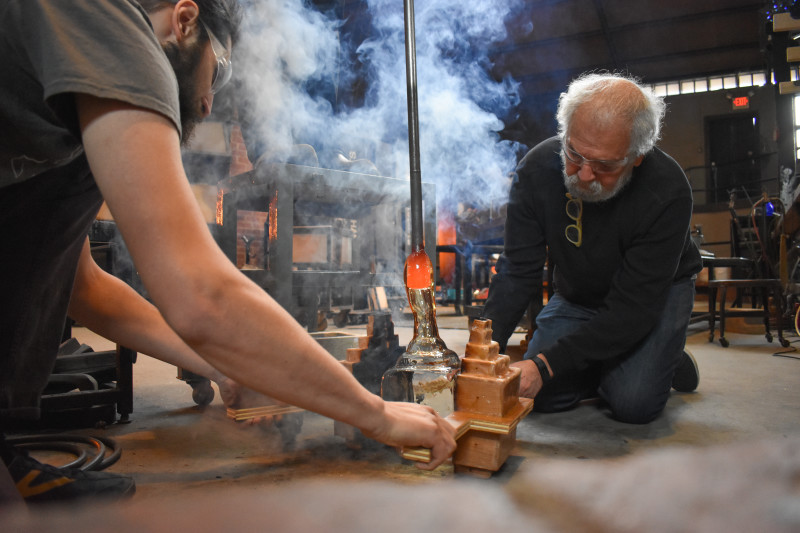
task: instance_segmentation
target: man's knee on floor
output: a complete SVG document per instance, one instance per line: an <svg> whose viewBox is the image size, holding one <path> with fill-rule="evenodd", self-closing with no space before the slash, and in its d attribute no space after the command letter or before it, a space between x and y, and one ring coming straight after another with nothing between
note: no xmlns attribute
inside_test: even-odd
<svg viewBox="0 0 800 533"><path fill-rule="evenodd" d="M654 420L663 412L663 408L655 411L651 410L632 409L628 408L617 409L611 408L611 416L616 420L624 423L641 425L650 423Z"/></svg>
<svg viewBox="0 0 800 533"><path fill-rule="evenodd" d="M637 395L625 394L621 396L615 396L605 395L604 399L611 413L611 417L618 421L630 424L646 424L652 422L663 412L666 402L659 399L651 395L635 397Z"/></svg>

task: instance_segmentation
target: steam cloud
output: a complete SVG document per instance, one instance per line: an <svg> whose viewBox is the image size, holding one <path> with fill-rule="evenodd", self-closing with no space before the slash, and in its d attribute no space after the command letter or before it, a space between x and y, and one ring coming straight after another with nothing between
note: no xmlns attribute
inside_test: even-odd
<svg viewBox="0 0 800 533"><path fill-rule="evenodd" d="M338 151L350 157L371 159L381 175L405 178L409 175L403 0L367 0L372 22L371 34L354 51L346 49L347 43L339 38L340 22L315 10L304 7L302 0L259 0L248 8L244 34L237 53L246 69L247 112L253 115L259 141L270 152L288 152L293 144L309 144L315 147L323 164L323 154ZM459 202L482 208L507 200L508 174L516 164L516 145L498 138L504 123L499 119L518 101L517 84L512 80L495 81L489 75L488 46L505 38L504 19L520 6L522 0L418 0L415 7L416 51L420 132L420 159L422 180L436 183L438 204L454 213ZM347 87L354 75L366 76L368 87L361 107L334 106L337 87ZM353 51L361 65L346 64Z"/></svg>

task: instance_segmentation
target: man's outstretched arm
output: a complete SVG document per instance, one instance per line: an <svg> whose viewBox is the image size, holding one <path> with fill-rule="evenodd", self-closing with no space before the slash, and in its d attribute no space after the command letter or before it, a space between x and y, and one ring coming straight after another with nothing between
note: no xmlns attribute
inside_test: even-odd
<svg viewBox="0 0 800 533"><path fill-rule="evenodd" d="M126 242L151 297L167 323L184 342L221 373L250 388L290 404L316 412L360 428L367 436L393 446L423 446L432 449L431 469L447 459L455 449L452 427L428 408L412 404L387 403L363 388L347 370L324 350L281 306L234 267L214 242L188 184L181 161L178 135L172 123L161 115L115 101L77 95L77 100L85 151L96 180Z"/></svg>
<svg viewBox="0 0 800 533"><path fill-rule="evenodd" d="M205 377L217 383L223 400L227 406L235 401L240 387L213 367L198 355L169 327L156 307L142 297L128 285L100 268L92 257L88 238L81 252L68 313L77 322L104 337L139 352Z"/></svg>

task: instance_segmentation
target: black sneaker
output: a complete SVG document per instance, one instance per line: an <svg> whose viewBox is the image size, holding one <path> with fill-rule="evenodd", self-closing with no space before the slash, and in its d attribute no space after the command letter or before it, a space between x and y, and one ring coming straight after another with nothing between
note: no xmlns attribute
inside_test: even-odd
<svg viewBox="0 0 800 533"><path fill-rule="evenodd" d="M672 381L672 388L680 392L692 392L696 390L699 384L699 370L696 362L693 356L688 350L684 349L682 357L676 368Z"/></svg>
<svg viewBox="0 0 800 533"><path fill-rule="evenodd" d="M31 503L73 501L82 498L122 499L132 496L135 492L135 481L130 477L106 472L86 471L76 468L59 468L37 461L23 452L19 452L10 462L7 467L17 489L26 502Z"/></svg>

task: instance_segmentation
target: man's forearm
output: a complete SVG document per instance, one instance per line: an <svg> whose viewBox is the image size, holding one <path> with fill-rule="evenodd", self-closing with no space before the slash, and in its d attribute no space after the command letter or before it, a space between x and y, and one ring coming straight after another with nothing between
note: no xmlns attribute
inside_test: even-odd
<svg viewBox="0 0 800 533"><path fill-rule="evenodd" d="M222 374L197 354L167 325L159 311L125 283L100 269L91 257L88 239L82 251L69 310L70 317L94 332L112 341L165 362L198 374L217 382L223 378Z"/></svg>
<svg viewBox="0 0 800 533"><path fill-rule="evenodd" d="M209 231L183 172L177 135L172 124L161 116L117 102L84 97L78 99L84 145L96 181L107 202L153 301L169 326L199 355L224 375L247 387L280 400L354 425L367 432L382 433L393 423L381 399L368 391L263 290L241 273L220 250Z"/></svg>
<svg viewBox="0 0 800 533"><path fill-rule="evenodd" d="M286 402L365 429L382 416L383 402L376 396L364 389L346 369L311 337L292 317L259 287L237 272L237 280L229 280L221 297L214 299L213 311L200 313L191 318L188 328L179 324L176 328L192 347L225 375L243 385ZM196 308L205 308L204 304L198 303Z"/></svg>

